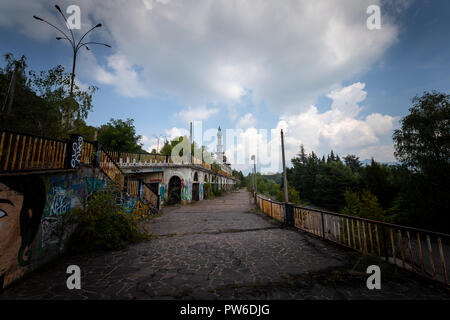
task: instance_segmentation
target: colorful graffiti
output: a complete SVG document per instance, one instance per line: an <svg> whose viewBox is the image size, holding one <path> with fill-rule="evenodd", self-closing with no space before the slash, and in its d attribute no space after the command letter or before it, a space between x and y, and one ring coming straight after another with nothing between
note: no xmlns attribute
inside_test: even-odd
<svg viewBox="0 0 450 320"><path fill-rule="evenodd" d="M80 174L73 174L53 176L49 177L48 189L42 222L41 233L40 237L41 241L41 254L44 249L52 246L59 245L62 252L65 243L62 239L67 239L69 230L63 226L63 218L65 214L75 207L84 206L93 194L95 192L105 187L105 181L102 176L94 177L78 175Z"/></svg>
<svg viewBox="0 0 450 320"><path fill-rule="evenodd" d="M186 182L186 184L184 179L181 179L181 200L184 201L188 202L192 201L192 183L189 181Z"/></svg>
<svg viewBox="0 0 450 320"><path fill-rule="evenodd" d="M63 250L67 240L73 230L73 226L63 225L63 218L68 211L75 207L84 205L94 192L105 187L106 183L103 176L97 171L80 169L77 173L49 175L43 177L39 175L29 175L0 178L0 290L15 280L23 276L30 264L38 263L42 254L47 257ZM46 249L53 246L57 247L58 251L47 252Z"/></svg>
<svg viewBox="0 0 450 320"><path fill-rule="evenodd" d="M147 218L151 213L151 210L149 206L141 201L142 200L138 199L132 211L132 214L139 220Z"/></svg>
<svg viewBox="0 0 450 320"><path fill-rule="evenodd" d="M204 183L200 183L199 198L201 200L205 199L204 198Z"/></svg>
<svg viewBox="0 0 450 320"><path fill-rule="evenodd" d="M0 179L0 251L1 255L0 260L0 290L10 283L23 275L32 258L32 243L39 229L40 224L45 202L45 185L41 177L29 175L31 176L19 176Z"/></svg>
<svg viewBox="0 0 450 320"><path fill-rule="evenodd" d="M162 183L160 186L160 197L162 201L164 199L165 187Z"/></svg>

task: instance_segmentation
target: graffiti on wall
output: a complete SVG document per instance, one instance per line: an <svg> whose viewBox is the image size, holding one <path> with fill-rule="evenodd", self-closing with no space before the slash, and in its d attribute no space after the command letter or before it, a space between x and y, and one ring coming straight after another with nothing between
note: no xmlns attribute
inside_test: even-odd
<svg viewBox="0 0 450 320"><path fill-rule="evenodd" d="M160 197L162 201L164 199L165 187L162 183L160 186Z"/></svg>
<svg viewBox="0 0 450 320"><path fill-rule="evenodd" d="M200 185L199 195L199 199L202 200L204 199L204 183L201 182Z"/></svg>
<svg viewBox="0 0 450 320"><path fill-rule="evenodd" d="M71 160L70 165L71 163L71 168L75 168L76 167L80 164L80 160L83 142L83 137L81 136L79 136L77 140L72 143L72 153Z"/></svg>
<svg viewBox="0 0 450 320"><path fill-rule="evenodd" d="M185 180L183 179L181 179L181 200L190 202L192 199L192 183L189 181L185 182Z"/></svg>
<svg viewBox="0 0 450 320"><path fill-rule="evenodd" d="M137 199L136 203L131 213L139 219L143 219L149 216L151 213L150 207L139 199Z"/></svg>
<svg viewBox="0 0 450 320"><path fill-rule="evenodd" d="M60 245L60 250L63 250L64 243L71 231L63 226L63 218L65 214L75 207L81 206L87 202L95 192L105 187L105 180L101 177L92 177L82 176L78 174L53 176L49 178L48 188L42 221L41 232L41 251L51 246Z"/></svg>
<svg viewBox="0 0 450 320"><path fill-rule="evenodd" d="M0 251L1 255L0 260L0 290L10 283L23 275L32 258L32 254L31 245L39 229L41 218L45 204L45 185L41 177L29 175L30 176L19 176L0 179Z"/></svg>

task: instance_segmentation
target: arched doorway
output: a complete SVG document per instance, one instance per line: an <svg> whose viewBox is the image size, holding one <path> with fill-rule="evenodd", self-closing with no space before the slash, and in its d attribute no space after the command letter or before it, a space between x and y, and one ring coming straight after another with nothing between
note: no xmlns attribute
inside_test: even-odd
<svg viewBox="0 0 450 320"><path fill-rule="evenodd" d="M168 197L167 204L176 204L181 202L181 180L178 176L174 176L170 178L168 186Z"/></svg>
<svg viewBox="0 0 450 320"><path fill-rule="evenodd" d="M194 181L192 187L192 200L197 201L201 200L199 198L200 191L199 188L198 174L199 173L195 172L194 177Z"/></svg>

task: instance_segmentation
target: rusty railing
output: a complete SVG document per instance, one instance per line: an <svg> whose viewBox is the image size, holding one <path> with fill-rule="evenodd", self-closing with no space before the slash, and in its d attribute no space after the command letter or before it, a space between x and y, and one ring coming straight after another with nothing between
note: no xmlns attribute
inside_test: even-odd
<svg viewBox="0 0 450 320"><path fill-rule="evenodd" d="M322 238L356 250L363 253L373 255L399 267L438 281L449 284L447 269L450 257L450 235L431 231L388 223L311 208L278 202L256 195L256 203L258 208L275 219Z"/></svg>
<svg viewBox="0 0 450 320"><path fill-rule="evenodd" d="M68 145L68 141L48 138L35 135L19 133L5 129L0 129L0 172L12 172L29 170L52 169L60 169L65 167L66 163L66 150Z"/></svg>
<svg viewBox="0 0 450 320"><path fill-rule="evenodd" d="M106 175L119 186L119 187L122 191L124 188L124 184L125 176L115 162L107 152L103 150L100 150L99 166Z"/></svg>

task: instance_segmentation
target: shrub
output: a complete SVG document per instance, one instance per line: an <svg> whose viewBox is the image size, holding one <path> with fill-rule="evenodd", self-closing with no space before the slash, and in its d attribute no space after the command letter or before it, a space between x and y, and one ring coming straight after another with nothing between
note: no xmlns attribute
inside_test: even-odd
<svg viewBox="0 0 450 320"><path fill-rule="evenodd" d="M76 253L100 250L119 250L124 248L129 244L144 240L149 239L149 235L142 229L138 220L133 214L125 211L124 208L116 204L116 194L111 190L95 193L88 202L85 209L77 208L70 211L66 217L66 223L74 225L75 229L70 238L68 244L68 250Z"/></svg>
<svg viewBox="0 0 450 320"><path fill-rule="evenodd" d="M213 189L214 196L221 196L223 192L223 191L218 188L219 187L217 187Z"/></svg>
<svg viewBox="0 0 450 320"><path fill-rule="evenodd" d="M212 186L210 182L208 182L204 184L204 197L208 199L212 198L214 195L212 188Z"/></svg>
<svg viewBox="0 0 450 320"><path fill-rule="evenodd" d="M386 212L382 208L378 201L377 197L368 190L367 189L363 190L361 194L352 191L348 189L345 193L345 197L346 205L341 212L341 213L360 217L370 219L381 221L386 221Z"/></svg>

